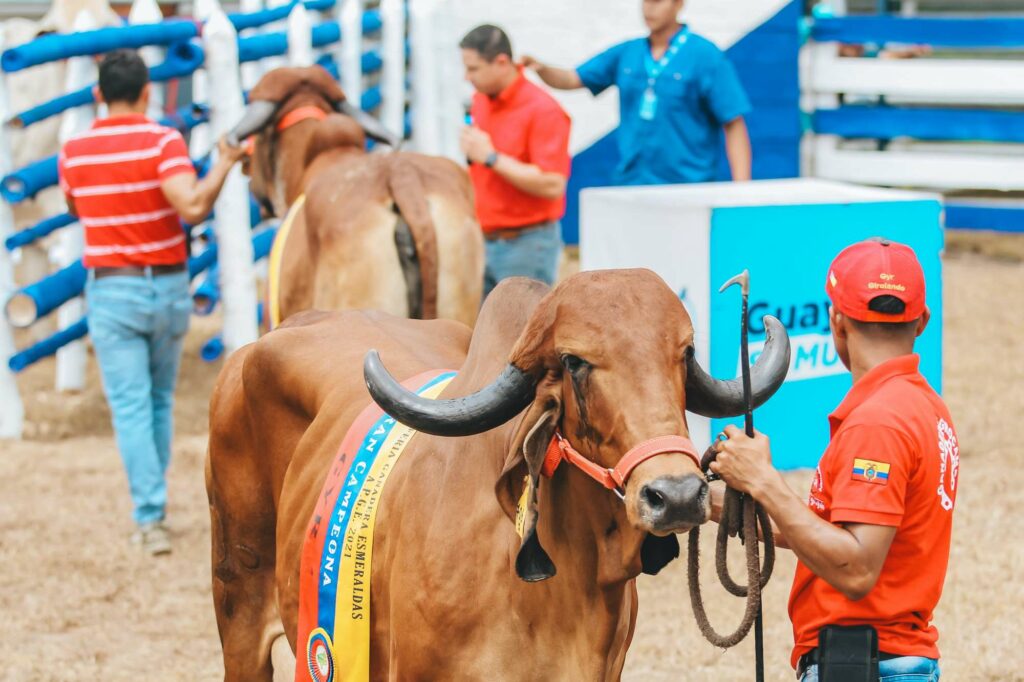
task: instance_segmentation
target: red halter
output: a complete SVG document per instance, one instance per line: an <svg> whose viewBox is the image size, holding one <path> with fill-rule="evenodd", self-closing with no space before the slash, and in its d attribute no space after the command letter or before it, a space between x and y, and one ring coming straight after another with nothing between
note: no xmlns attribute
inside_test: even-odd
<svg viewBox="0 0 1024 682"><path fill-rule="evenodd" d="M319 107L311 105L299 107L289 112L281 118L276 127L277 131L281 132L301 122L311 119L321 121L327 117L328 113Z"/></svg>
<svg viewBox="0 0 1024 682"><path fill-rule="evenodd" d="M657 455L669 453L682 453L690 457L700 469L700 460L695 446L689 438L677 435L660 436L642 442L630 449L613 469L604 468L578 452L557 430L549 443L541 473L548 478L552 476L562 460L566 460L606 488L615 492L622 498L626 482L633 470L643 462Z"/></svg>

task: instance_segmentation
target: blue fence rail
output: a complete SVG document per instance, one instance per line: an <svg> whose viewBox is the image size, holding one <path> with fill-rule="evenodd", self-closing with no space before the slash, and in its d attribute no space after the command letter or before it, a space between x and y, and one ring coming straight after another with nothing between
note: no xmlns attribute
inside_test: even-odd
<svg viewBox="0 0 1024 682"><path fill-rule="evenodd" d="M911 18L880 16L851 16L851 17L816 18L811 28L811 37L818 42L837 42L857 44L872 43L899 43L922 44L943 47L1011 48L1024 47L1024 18Z"/></svg>
<svg viewBox="0 0 1024 682"><path fill-rule="evenodd" d="M204 52L198 44L191 42L173 44L168 48L165 61L149 69L150 81L161 82L190 75L204 63ZM11 119L11 123L25 127L72 108L95 103L93 84L76 91L58 97L14 115Z"/></svg>
<svg viewBox="0 0 1024 682"><path fill-rule="evenodd" d="M900 137L927 140L1010 142L1024 143L1024 112L974 109L880 106L855 105L816 111L811 119L814 132L821 134L831 134L849 138L891 139Z"/></svg>

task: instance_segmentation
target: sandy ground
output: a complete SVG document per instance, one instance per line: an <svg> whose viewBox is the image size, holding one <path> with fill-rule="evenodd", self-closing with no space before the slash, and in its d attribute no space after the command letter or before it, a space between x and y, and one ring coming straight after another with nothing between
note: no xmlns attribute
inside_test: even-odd
<svg viewBox="0 0 1024 682"><path fill-rule="evenodd" d="M200 320L189 339L179 393L174 461L170 471L170 518L175 542L174 554L157 560L143 556L127 543L131 530L127 487L109 427L109 416L95 379L83 395L65 396L52 391L53 361L42 363L20 377L29 420L26 441L0 444L0 680L214 680L223 674L210 594L208 519L202 471L205 448L206 404L218 367L200 362L197 349L213 330L213 321ZM1018 243L977 247L988 256L960 249L946 261L946 394L958 428L962 450L962 474L949 575L937 616L945 680L1024 680L1024 582L1017 571L1024 561L1024 462L1015 432L1024 416L1024 366L1019 360L1024 330L1023 268ZM752 678L753 638L731 651L717 650L700 638L688 602L684 565L678 561L659 576L640 579L641 607L637 633L627 661L625 680L743 680ZM785 608L793 567L792 556L783 551L764 600L768 680L792 680L788 659L791 637ZM737 624L743 603L721 590L708 570L702 580L712 620L722 631ZM803 494L809 477L799 472L788 475L790 484ZM712 535L705 532L705 552L710 556Z"/></svg>

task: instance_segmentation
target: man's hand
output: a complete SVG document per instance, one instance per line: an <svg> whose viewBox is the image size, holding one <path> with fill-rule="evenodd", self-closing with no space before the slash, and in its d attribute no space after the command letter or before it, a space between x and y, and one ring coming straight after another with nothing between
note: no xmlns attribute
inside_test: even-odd
<svg viewBox="0 0 1024 682"><path fill-rule="evenodd" d="M715 447L718 454L710 466L711 471L720 476L730 487L750 495L757 499L759 492L764 490L771 477L779 475L772 465L769 438L756 430L753 438L747 437L743 431L733 425L727 425L724 430L727 440L716 442Z"/></svg>
<svg viewBox="0 0 1024 682"><path fill-rule="evenodd" d="M228 143L226 136L222 136L218 141L217 147L218 153L218 158L232 165L246 156L246 146L242 144L236 147Z"/></svg>
<svg viewBox="0 0 1024 682"><path fill-rule="evenodd" d="M535 72L539 72L545 65L533 57L528 55L523 55L518 64L523 68L532 70Z"/></svg>
<svg viewBox="0 0 1024 682"><path fill-rule="evenodd" d="M460 146L462 151L471 163L483 163L491 153L495 151L493 144L489 135L485 132L476 127L467 127L463 129L460 138Z"/></svg>

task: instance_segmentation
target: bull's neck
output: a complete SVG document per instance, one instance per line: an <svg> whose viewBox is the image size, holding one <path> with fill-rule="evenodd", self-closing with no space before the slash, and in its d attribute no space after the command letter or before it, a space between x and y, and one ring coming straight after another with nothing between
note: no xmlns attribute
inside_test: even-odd
<svg viewBox="0 0 1024 682"><path fill-rule="evenodd" d="M541 496L539 509L540 521L546 531L541 534L542 538L553 538L552 547L545 547L555 563L559 572L570 571L577 573L579 578L606 589L622 586L640 572L640 550L644 535L629 524L623 503L615 494L564 461L551 479L542 479L540 490Z"/></svg>
<svg viewBox="0 0 1024 682"><path fill-rule="evenodd" d="M623 504L616 495L575 469L564 463L551 479L541 479L539 506L540 535L557 571L551 582L545 603L541 607L555 629L574 642L574 649L591 652L580 661L588 666L573 673L580 679L618 679L635 625L637 605L635 584L632 579L640 572L640 549L643 536L628 524Z"/></svg>

